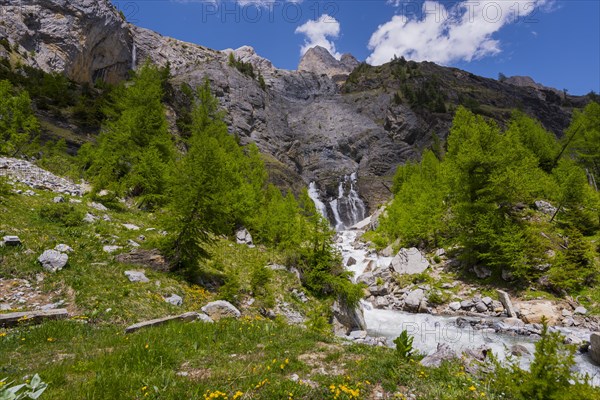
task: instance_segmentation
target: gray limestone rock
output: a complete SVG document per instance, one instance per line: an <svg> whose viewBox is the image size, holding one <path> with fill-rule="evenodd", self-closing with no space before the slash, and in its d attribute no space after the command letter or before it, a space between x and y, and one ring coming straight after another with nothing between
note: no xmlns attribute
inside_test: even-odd
<svg viewBox="0 0 600 400"><path fill-rule="evenodd" d="M143 271L125 271L124 273L128 278L131 282L143 282L145 283L150 281L145 275Z"/></svg>
<svg viewBox="0 0 600 400"><path fill-rule="evenodd" d="M67 264L68 260L68 255L55 250L46 250L38 257L38 261L41 263L43 268L50 272L55 272L60 270Z"/></svg>
<svg viewBox="0 0 600 400"><path fill-rule="evenodd" d="M408 294L404 300L404 307L409 311L415 312L418 311L420 305L422 300L424 300L425 294L424 290L420 289L416 289L408 293Z"/></svg>
<svg viewBox="0 0 600 400"><path fill-rule="evenodd" d="M183 303L183 298L180 296L175 294L171 294L171 295L165 298L165 300L166 302L176 306L181 306Z"/></svg>
<svg viewBox="0 0 600 400"><path fill-rule="evenodd" d="M437 350L433 353L427 356L420 361L420 364L426 367L439 367L443 361L448 361L454 359L458 357L456 353L452 350L448 344L442 343L438 343Z"/></svg>
<svg viewBox="0 0 600 400"><path fill-rule="evenodd" d="M217 300L209 303L202 307L202 311L214 320L218 320L222 318L238 318L242 315L239 310L229 302L222 300Z"/></svg>
<svg viewBox="0 0 600 400"><path fill-rule="evenodd" d="M429 266L429 262L417 248L410 248L408 249L402 248L392 260L390 266L396 273L405 274L416 274L424 272Z"/></svg>

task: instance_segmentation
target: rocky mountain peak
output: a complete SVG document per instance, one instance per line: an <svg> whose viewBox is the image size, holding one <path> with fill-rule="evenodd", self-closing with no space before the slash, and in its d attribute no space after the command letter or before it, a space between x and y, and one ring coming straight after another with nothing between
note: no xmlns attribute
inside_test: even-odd
<svg viewBox="0 0 600 400"><path fill-rule="evenodd" d="M537 82L532 78L528 76L512 76L507 78L506 78L504 82L512 85L527 88L531 88L537 91L548 91L552 92L561 97L564 95L561 91L555 88L545 86ZM545 96L540 92L539 98L545 99Z"/></svg>
<svg viewBox="0 0 600 400"><path fill-rule="evenodd" d="M306 71L320 74L324 74L331 77L338 75L348 75L360 63L350 54L344 54L339 61L326 49L320 46L316 46L311 48L305 53L300 62L298 67L298 71Z"/></svg>
<svg viewBox="0 0 600 400"><path fill-rule="evenodd" d="M233 52L234 56L240 60L244 62L250 63L256 68L262 72L273 70L274 68L271 61L265 58L258 55L253 47L245 45L234 50L232 49L226 49L222 52L228 55Z"/></svg>

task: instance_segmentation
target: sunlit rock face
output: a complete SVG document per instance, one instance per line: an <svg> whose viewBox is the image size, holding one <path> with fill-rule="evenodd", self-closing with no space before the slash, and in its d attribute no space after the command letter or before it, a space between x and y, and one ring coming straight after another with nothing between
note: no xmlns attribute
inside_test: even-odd
<svg viewBox="0 0 600 400"><path fill-rule="evenodd" d="M108 0L80 0L76 1L56 0L0 0L1 13L0 36L8 38L11 44L18 43L18 52L24 56L22 62L45 71L64 73L74 80L81 82L93 82L98 79L112 83L125 79L131 66L132 48L132 38L127 25L117 11Z"/></svg>

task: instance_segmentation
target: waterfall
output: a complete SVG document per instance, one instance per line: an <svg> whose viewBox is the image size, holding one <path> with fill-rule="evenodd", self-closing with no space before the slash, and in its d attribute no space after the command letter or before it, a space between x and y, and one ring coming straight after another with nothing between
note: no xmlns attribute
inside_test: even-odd
<svg viewBox="0 0 600 400"><path fill-rule="evenodd" d="M323 217L328 218L326 205L320 200L320 195L315 183L314 181L309 184L309 188L308 192L309 196L313 201L315 205L317 210Z"/></svg>
<svg viewBox="0 0 600 400"><path fill-rule="evenodd" d="M330 200L329 205L335 219L335 224L336 230L342 230L355 224L365 218L365 207L364 203L360 198L356 189L357 177L357 173L351 173L353 174L344 176L340 181L338 187L338 198Z"/></svg>
<svg viewBox="0 0 600 400"><path fill-rule="evenodd" d="M366 210L364 202L360 198L356 189L357 177L356 172L350 175L346 175L341 178L338 186L337 197L328 199L326 205L322 200L318 189L315 182L310 182L308 192L309 196L313 201L317 209L325 218L329 219L333 226L338 231L342 231L351 226L364 219ZM330 213L327 212L330 208Z"/></svg>
<svg viewBox="0 0 600 400"><path fill-rule="evenodd" d="M136 69L137 61L137 48L135 43L134 42L132 49L132 58L131 69L134 70Z"/></svg>

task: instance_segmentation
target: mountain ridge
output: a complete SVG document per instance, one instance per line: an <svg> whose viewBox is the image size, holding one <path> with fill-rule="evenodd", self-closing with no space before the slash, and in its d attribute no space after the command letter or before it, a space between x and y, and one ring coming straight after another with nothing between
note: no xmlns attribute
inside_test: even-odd
<svg viewBox="0 0 600 400"><path fill-rule="evenodd" d="M567 125L573 108L585 105L585 98L573 96L562 98L551 90L535 87L521 87L478 76L455 68L442 67L428 62L419 63L399 59L379 67L361 64L348 54L338 61L323 48L311 48L300 63L298 71L278 69L248 46L220 51L177 40L125 22L109 1L80 0L71 4L56 0L32 0L17 11L7 0L1 0L0 4L8 11L2 15L3 26L0 33L19 53L19 61L50 72L62 73L80 83L91 83L97 79L116 82L127 78L130 71L148 60L160 66L169 66L177 98L181 98L180 87L185 83L195 88L208 79L222 107L228 111L226 119L231 133L236 133L242 143L255 142L263 153L272 158L282 185L296 189L314 180L325 198L335 198L339 182L347 175L357 172L359 192L371 210L389 198L389 181L397 166L420 155L421 151L447 136L453 112L460 104L502 123L509 119L513 108L517 108L540 120L545 128L560 136ZM239 60L250 64L264 78L264 88L257 80L228 65L228 56L232 51ZM177 117L175 104L168 104Z"/></svg>

